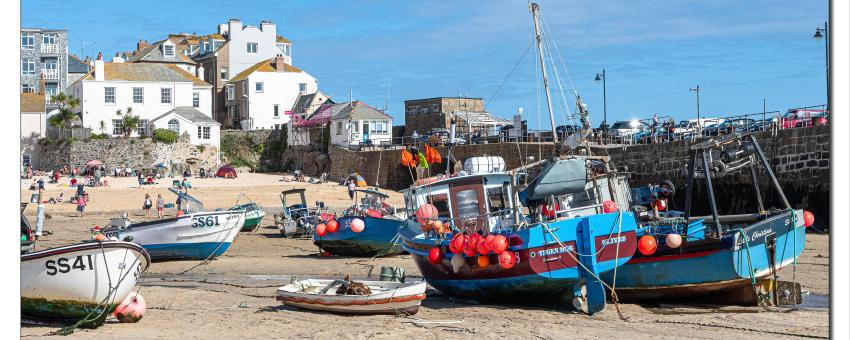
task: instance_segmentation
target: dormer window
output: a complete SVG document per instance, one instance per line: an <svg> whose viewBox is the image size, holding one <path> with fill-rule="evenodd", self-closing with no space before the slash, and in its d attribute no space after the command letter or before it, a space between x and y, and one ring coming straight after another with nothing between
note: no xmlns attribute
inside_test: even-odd
<svg viewBox="0 0 850 340"><path fill-rule="evenodd" d="M189 54L191 55L195 54L198 50L198 45L189 45Z"/></svg>
<svg viewBox="0 0 850 340"><path fill-rule="evenodd" d="M209 51L208 45L210 44L208 42L204 42L203 45L203 52L205 52Z"/></svg>
<svg viewBox="0 0 850 340"><path fill-rule="evenodd" d="M175 49L174 45L167 44L163 44L163 55L167 57L174 57L175 55Z"/></svg>
<svg viewBox="0 0 850 340"><path fill-rule="evenodd" d="M247 42L247 53L250 54L257 54L258 52L258 44L253 42L249 42L248 44Z"/></svg>

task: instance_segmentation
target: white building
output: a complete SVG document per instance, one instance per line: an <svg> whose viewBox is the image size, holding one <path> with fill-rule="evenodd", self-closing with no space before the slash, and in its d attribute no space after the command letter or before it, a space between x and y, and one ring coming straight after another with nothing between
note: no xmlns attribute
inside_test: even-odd
<svg viewBox="0 0 850 340"><path fill-rule="evenodd" d="M284 58L286 64L292 65L291 48L291 43L286 39L277 35L276 25L269 21L262 21L259 26L243 25L238 19L230 19L228 23L218 25L218 34L227 37L227 45L229 58L227 62L229 74L237 74L259 63L280 55Z"/></svg>
<svg viewBox="0 0 850 340"><path fill-rule="evenodd" d="M179 107L192 107L203 114L211 117L212 86L175 65L158 63L104 63L100 55L95 61L93 70L69 87L69 94L80 100L80 110L83 126L91 128L93 132L104 133L114 136L123 135L123 126L121 118L116 113L117 109L125 112L131 107L134 115L138 115L140 119L138 130L133 135L151 135L150 124L153 119Z"/></svg>
<svg viewBox="0 0 850 340"><path fill-rule="evenodd" d="M374 145L390 144L392 140L392 130L393 118L386 114L360 101L355 101L350 103L335 104L334 106L341 106L332 117L330 129L332 144L346 147L350 145L356 145L366 143L369 141Z"/></svg>
<svg viewBox="0 0 850 340"><path fill-rule="evenodd" d="M46 136L46 121L45 98L44 93L21 93L20 96L21 101L20 106L21 130L20 134L21 142L21 161L23 166L32 165L34 169L39 169L40 163L40 146L37 141Z"/></svg>
<svg viewBox="0 0 850 340"><path fill-rule="evenodd" d="M225 86L225 101L229 115L233 117L237 117L243 130L272 129L282 129L289 122L293 105L300 94L315 93L318 89L318 81L307 73L286 63L285 59L282 55L270 59L264 60L246 69L231 79Z"/></svg>
<svg viewBox="0 0 850 340"><path fill-rule="evenodd" d="M218 149L220 145L220 124L207 115L192 107L181 106L152 119L150 125L152 130L162 128L171 130L178 133L178 135L188 134L190 138L190 143L198 145L210 145L214 146Z"/></svg>

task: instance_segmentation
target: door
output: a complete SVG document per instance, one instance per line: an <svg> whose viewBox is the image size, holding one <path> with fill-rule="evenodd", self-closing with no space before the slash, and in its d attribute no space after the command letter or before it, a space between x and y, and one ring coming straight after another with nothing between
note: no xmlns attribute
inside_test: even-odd
<svg viewBox="0 0 850 340"><path fill-rule="evenodd" d="M361 133L362 138L361 142L366 144L369 139L369 123L367 122L363 122L362 125L362 135Z"/></svg>
<svg viewBox="0 0 850 340"><path fill-rule="evenodd" d="M483 235L487 235L489 231L487 220L487 211L485 197L483 191L483 184L479 183L463 183L450 187L450 192L452 203L452 209L455 225L462 230L466 230L474 232L482 229Z"/></svg>

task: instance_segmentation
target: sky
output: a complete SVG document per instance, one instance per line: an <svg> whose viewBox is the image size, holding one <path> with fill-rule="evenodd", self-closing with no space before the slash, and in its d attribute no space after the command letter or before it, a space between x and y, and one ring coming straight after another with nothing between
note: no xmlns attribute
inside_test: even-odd
<svg viewBox="0 0 850 340"><path fill-rule="evenodd" d="M483 97L487 111L509 120L521 106L531 128L547 128L549 124L534 40L533 25L526 0L462 1L235 1L74 1L22 0L22 22L23 27L68 29L70 53L93 56L100 50L106 56L135 49L137 40L159 41L171 33L211 34L231 17L253 26L266 19L277 24L278 33L293 41L293 64L319 79L319 89L339 101L347 101L350 95L394 116L396 126L404 123L404 100L445 96ZM828 19L828 1L749 0L639 1L541 0L540 5L556 124L571 123L569 113L574 111L576 92L587 104L594 127L603 120L603 85L593 79L605 68L608 122L650 117L654 114L682 119L696 118L696 94L689 90L699 84L701 117L761 113L765 100L767 111L826 104L825 42L813 39L814 31Z"/></svg>

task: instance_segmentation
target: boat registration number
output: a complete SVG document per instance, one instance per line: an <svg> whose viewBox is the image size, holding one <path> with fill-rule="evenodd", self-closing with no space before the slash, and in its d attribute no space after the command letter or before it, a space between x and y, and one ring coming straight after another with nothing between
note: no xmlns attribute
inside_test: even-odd
<svg viewBox="0 0 850 340"><path fill-rule="evenodd" d="M89 270L95 270L94 262L91 254L85 256L81 255L75 257L72 262L70 258L61 257L55 260L49 260L45 261L46 273L51 276L68 273L74 270L84 271ZM139 261L134 272L134 277L138 278L142 270L142 265ZM118 268L122 269L125 268L125 264L121 263Z"/></svg>
<svg viewBox="0 0 850 340"><path fill-rule="evenodd" d="M203 217L192 217L192 227L198 228L199 227L210 227L219 226L219 216L209 216Z"/></svg>

